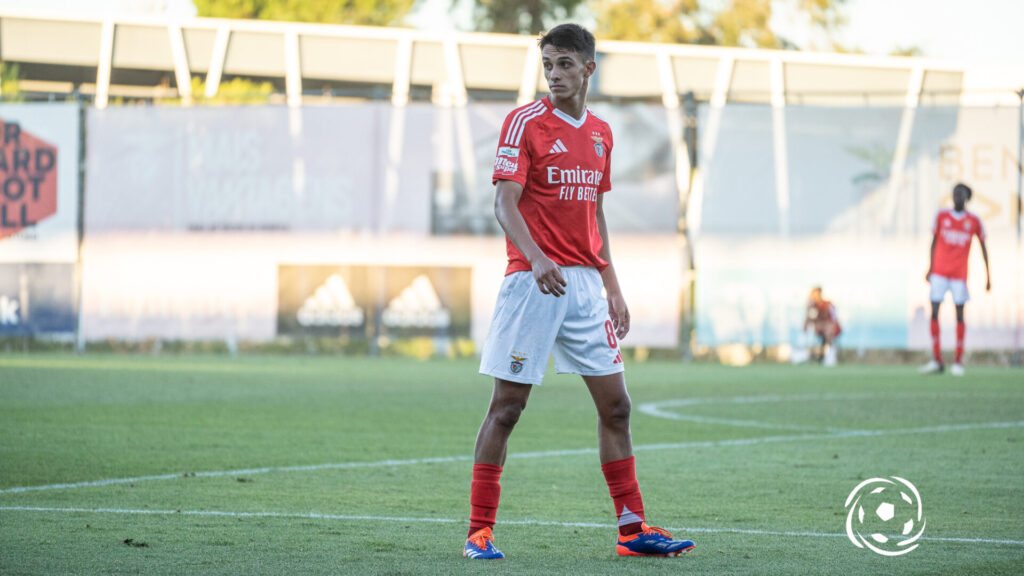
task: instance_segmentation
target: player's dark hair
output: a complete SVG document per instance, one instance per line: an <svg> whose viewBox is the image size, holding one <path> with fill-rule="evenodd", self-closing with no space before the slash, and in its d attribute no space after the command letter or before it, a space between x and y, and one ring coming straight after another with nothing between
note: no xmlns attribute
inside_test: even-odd
<svg viewBox="0 0 1024 576"><path fill-rule="evenodd" d="M962 183L958 183L954 188L953 193L957 192L958 190L962 190L965 192L967 200L970 200L972 196L972 189L967 185Z"/></svg>
<svg viewBox="0 0 1024 576"><path fill-rule="evenodd" d="M589 31L579 25L570 23L557 26L541 36L538 42L540 48L551 45L557 48L574 51L581 55L585 62L595 60L595 38Z"/></svg>

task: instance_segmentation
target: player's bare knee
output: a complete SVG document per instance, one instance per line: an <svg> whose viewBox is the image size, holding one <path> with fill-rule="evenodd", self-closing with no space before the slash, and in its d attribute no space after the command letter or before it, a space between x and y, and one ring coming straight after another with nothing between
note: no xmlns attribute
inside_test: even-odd
<svg viewBox="0 0 1024 576"><path fill-rule="evenodd" d="M603 409L599 415L602 425L606 427L628 430L631 411L631 402L629 396L625 395L620 398L608 403Z"/></svg>
<svg viewBox="0 0 1024 576"><path fill-rule="evenodd" d="M490 418L496 425L510 430L514 428L520 417L522 412L525 408L525 403L518 401L505 402L497 406L491 408Z"/></svg>

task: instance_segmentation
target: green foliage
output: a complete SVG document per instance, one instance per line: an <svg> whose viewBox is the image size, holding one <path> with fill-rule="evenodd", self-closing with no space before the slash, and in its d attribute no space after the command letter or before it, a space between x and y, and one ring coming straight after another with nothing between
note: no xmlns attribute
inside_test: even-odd
<svg viewBox="0 0 1024 576"><path fill-rule="evenodd" d="M696 19L699 15L697 0L675 0L668 2L660 0L637 0L633 1L601 0L593 6L598 17L595 35L602 40L622 40L667 43L710 44L715 42L709 30L698 25Z"/></svg>
<svg viewBox="0 0 1024 576"><path fill-rule="evenodd" d="M19 81L20 72L20 68L18 64L12 64L4 62L0 62L0 95L5 102L19 102L24 100Z"/></svg>
<svg viewBox="0 0 1024 576"><path fill-rule="evenodd" d="M510 441L496 530L497 544L509 558L482 566L460 557L466 531L473 442L493 388L474 359L419 361L405 358L201 357L0 354L0 489L125 478L119 483L0 494L0 574L613 574L1016 575L1024 561L1024 429L1019 426L1024 403L1019 370L970 366L965 378L922 377L903 366L753 366L738 368L656 361L626 366L634 409L631 428L648 520L696 540L697 550L681 559L618 558L614 550L615 519L599 464L593 404L578 376L549 374L535 391ZM859 481L894 475L909 479L920 491L928 524L919 548L903 558L886 558L855 547L846 539L844 500ZM692 421L654 417L639 410L644 403L667 402L662 408Z"/></svg>
<svg viewBox="0 0 1024 576"><path fill-rule="evenodd" d="M199 16L223 18L272 20L336 24L386 26L400 24L416 0L194 0Z"/></svg>
<svg viewBox="0 0 1024 576"><path fill-rule="evenodd" d="M769 26L772 13L771 0L732 0L727 8L718 13L711 28L712 34L716 39L718 44L729 46L745 46L763 48L774 48L779 47L779 41Z"/></svg>
<svg viewBox="0 0 1024 576"><path fill-rule="evenodd" d="M890 56L913 57L920 57L924 55L924 51L920 46L912 45L900 46L893 50L889 54Z"/></svg>
<svg viewBox="0 0 1024 576"><path fill-rule="evenodd" d="M728 0L718 11L710 7L720 4L699 0L597 0L591 5L597 21L595 34L599 39L610 40L703 44L768 48L793 48L792 44L774 33L770 26L772 15L772 0ZM812 26L827 33L833 32L845 22L841 10L847 0L797 0L798 9L807 14Z"/></svg>
<svg viewBox="0 0 1024 576"><path fill-rule="evenodd" d="M274 90L273 85L269 82L259 82L244 78L236 77L219 84L217 95L212 98L205 98L206 84L198 77L192 76L192 87L193 101L205 104L265 104Z"/></svg>
<svg viewBox="0 0 1024 576"><path fill-rule="evenodd" d="M584 0L477 0L475 16L479 30L500 33L535 35L571 17Z"/></svg>

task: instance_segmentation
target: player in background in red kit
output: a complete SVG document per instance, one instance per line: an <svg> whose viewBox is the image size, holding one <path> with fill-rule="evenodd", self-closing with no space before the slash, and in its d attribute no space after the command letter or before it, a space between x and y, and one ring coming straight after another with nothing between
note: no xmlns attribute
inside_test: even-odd
<svg viewBox="0 0 1024 576"><path fill-rule="evenodd" d="M941 373L944 369L940 342L939 309L947 291L951 292L956 309L957 320L955 358L950 372L955 376L962 376L964 372L962 361L965 334L964 307L969 298L966 282L968 270L968 260L973 237L977 235L986 269L986 291L990 291L991 284L984 229L980 220L975 214L965 210L965 205L972 195L972 190L960 182L953 189L954 210L943 209L938 213L933 230L933 238L930 254L930 264L926 277L930 284L931 316L930 328L933 347L933 359L919 369L920 373Z"/></svg>
<svg viewBox="0 0 1024 576"><path fill-rule="evenodd" d="M821 286L815 286L811 291L808 301L804 327L805 332L812 327L815 335L821 339L823 347L823 365L829 367L835 366L837 362L837 351L835 345L835 340L841 332L835 308L831 301L822 298L822 290Z"/></svg>
<svg viewBox="0 0 1024 576"><path fill-rule="evenodd" d="M541 384L549 358L553 352L557 372L581 374L597 410L599 459L618 521L617 554L633 556L677 556L695 547L692 541L675 539L668 532L647 525L635 469L629 422L631 408L618 342L629 330L630 317L612 261L602 199L611 189L611 157L614 147L610 126L585 107L589 81L596 69L594 36L576 24L565 24L552 29L539 40L544 71L551 95L510 112L501 130L492 179L496 185L495 214L506 235L508 263L489 332L481 353L480 372L495 379L491 400L476 439L470 497L469 531L462 555L474 559L499 559L505 556L494 544L493 530L500 497L500 478L506 458L507 442L534 388ZM551 540L571 546L572 535L557 534Z"/></svg>

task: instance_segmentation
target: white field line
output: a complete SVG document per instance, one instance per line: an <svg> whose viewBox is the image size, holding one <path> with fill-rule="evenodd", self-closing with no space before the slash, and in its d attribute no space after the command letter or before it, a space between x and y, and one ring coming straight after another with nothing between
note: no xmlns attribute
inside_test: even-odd
<svg viewBox="0 0 1024 576"><path fill-rule="evenodd" d="M244 518L267 518L389 522L451 524L464 524L466 519L327 514L321 513L240 512L209 510L174 510L50 507L11 506L0 508L3 512L43 512L135 515L167 515ZM737 534L767 536L834 538L847 538L846 533L825 533L809 531L779 531L748 529L680 527L665 527L670 531L685 534L694 533L717 534ZM616 525L609 523L544 521L528 519L518 520L501 520L498 525L546 526L580 528L614 529ZM1024 541L1008 539L929 537L922 537L921 540L948 542L971 543L1024 546Z"/></svg>
<svg viewBox="0 0 1024 576"><path fill-rule="evenodd" d="M878 394L868 393L829 393L823 394L778 395L772 394L755 396L686 398L644 403L637 406L636 411L654 417L680 421L777 430L789 430L845 432L850 430L831 427L819 427L791 424L779 424L759 421L731 419L678 413L665 409L705 405L755 404L770 403L824 401L863 400L878 398ZM907 399L923 396L920 394L903 394L886 397Z"/></svg>
<svg viewBox="0 0 1024 576"><path fill-rule="evenodd" d="M138 483L146 481L167 480L195 477L245 476L275 472L292 472L340 469L380 468L436 463L469 462L474 459L471 455L414 459L340 463L279 467L271 467L144 476L58 484L7 488L0 490L0 495L36 491L68 489ZM873 437L965 431L981 429L1024 427L1024 421L1000 422L937 426L887 430L856 430L793 435L746 438L710 441L666 443L639 445L633 447L634 452L716 447L743 446L782 442L863 437ZM508 459L524 459L597 454L597 448L559 450L509 454Z"/></svg>

